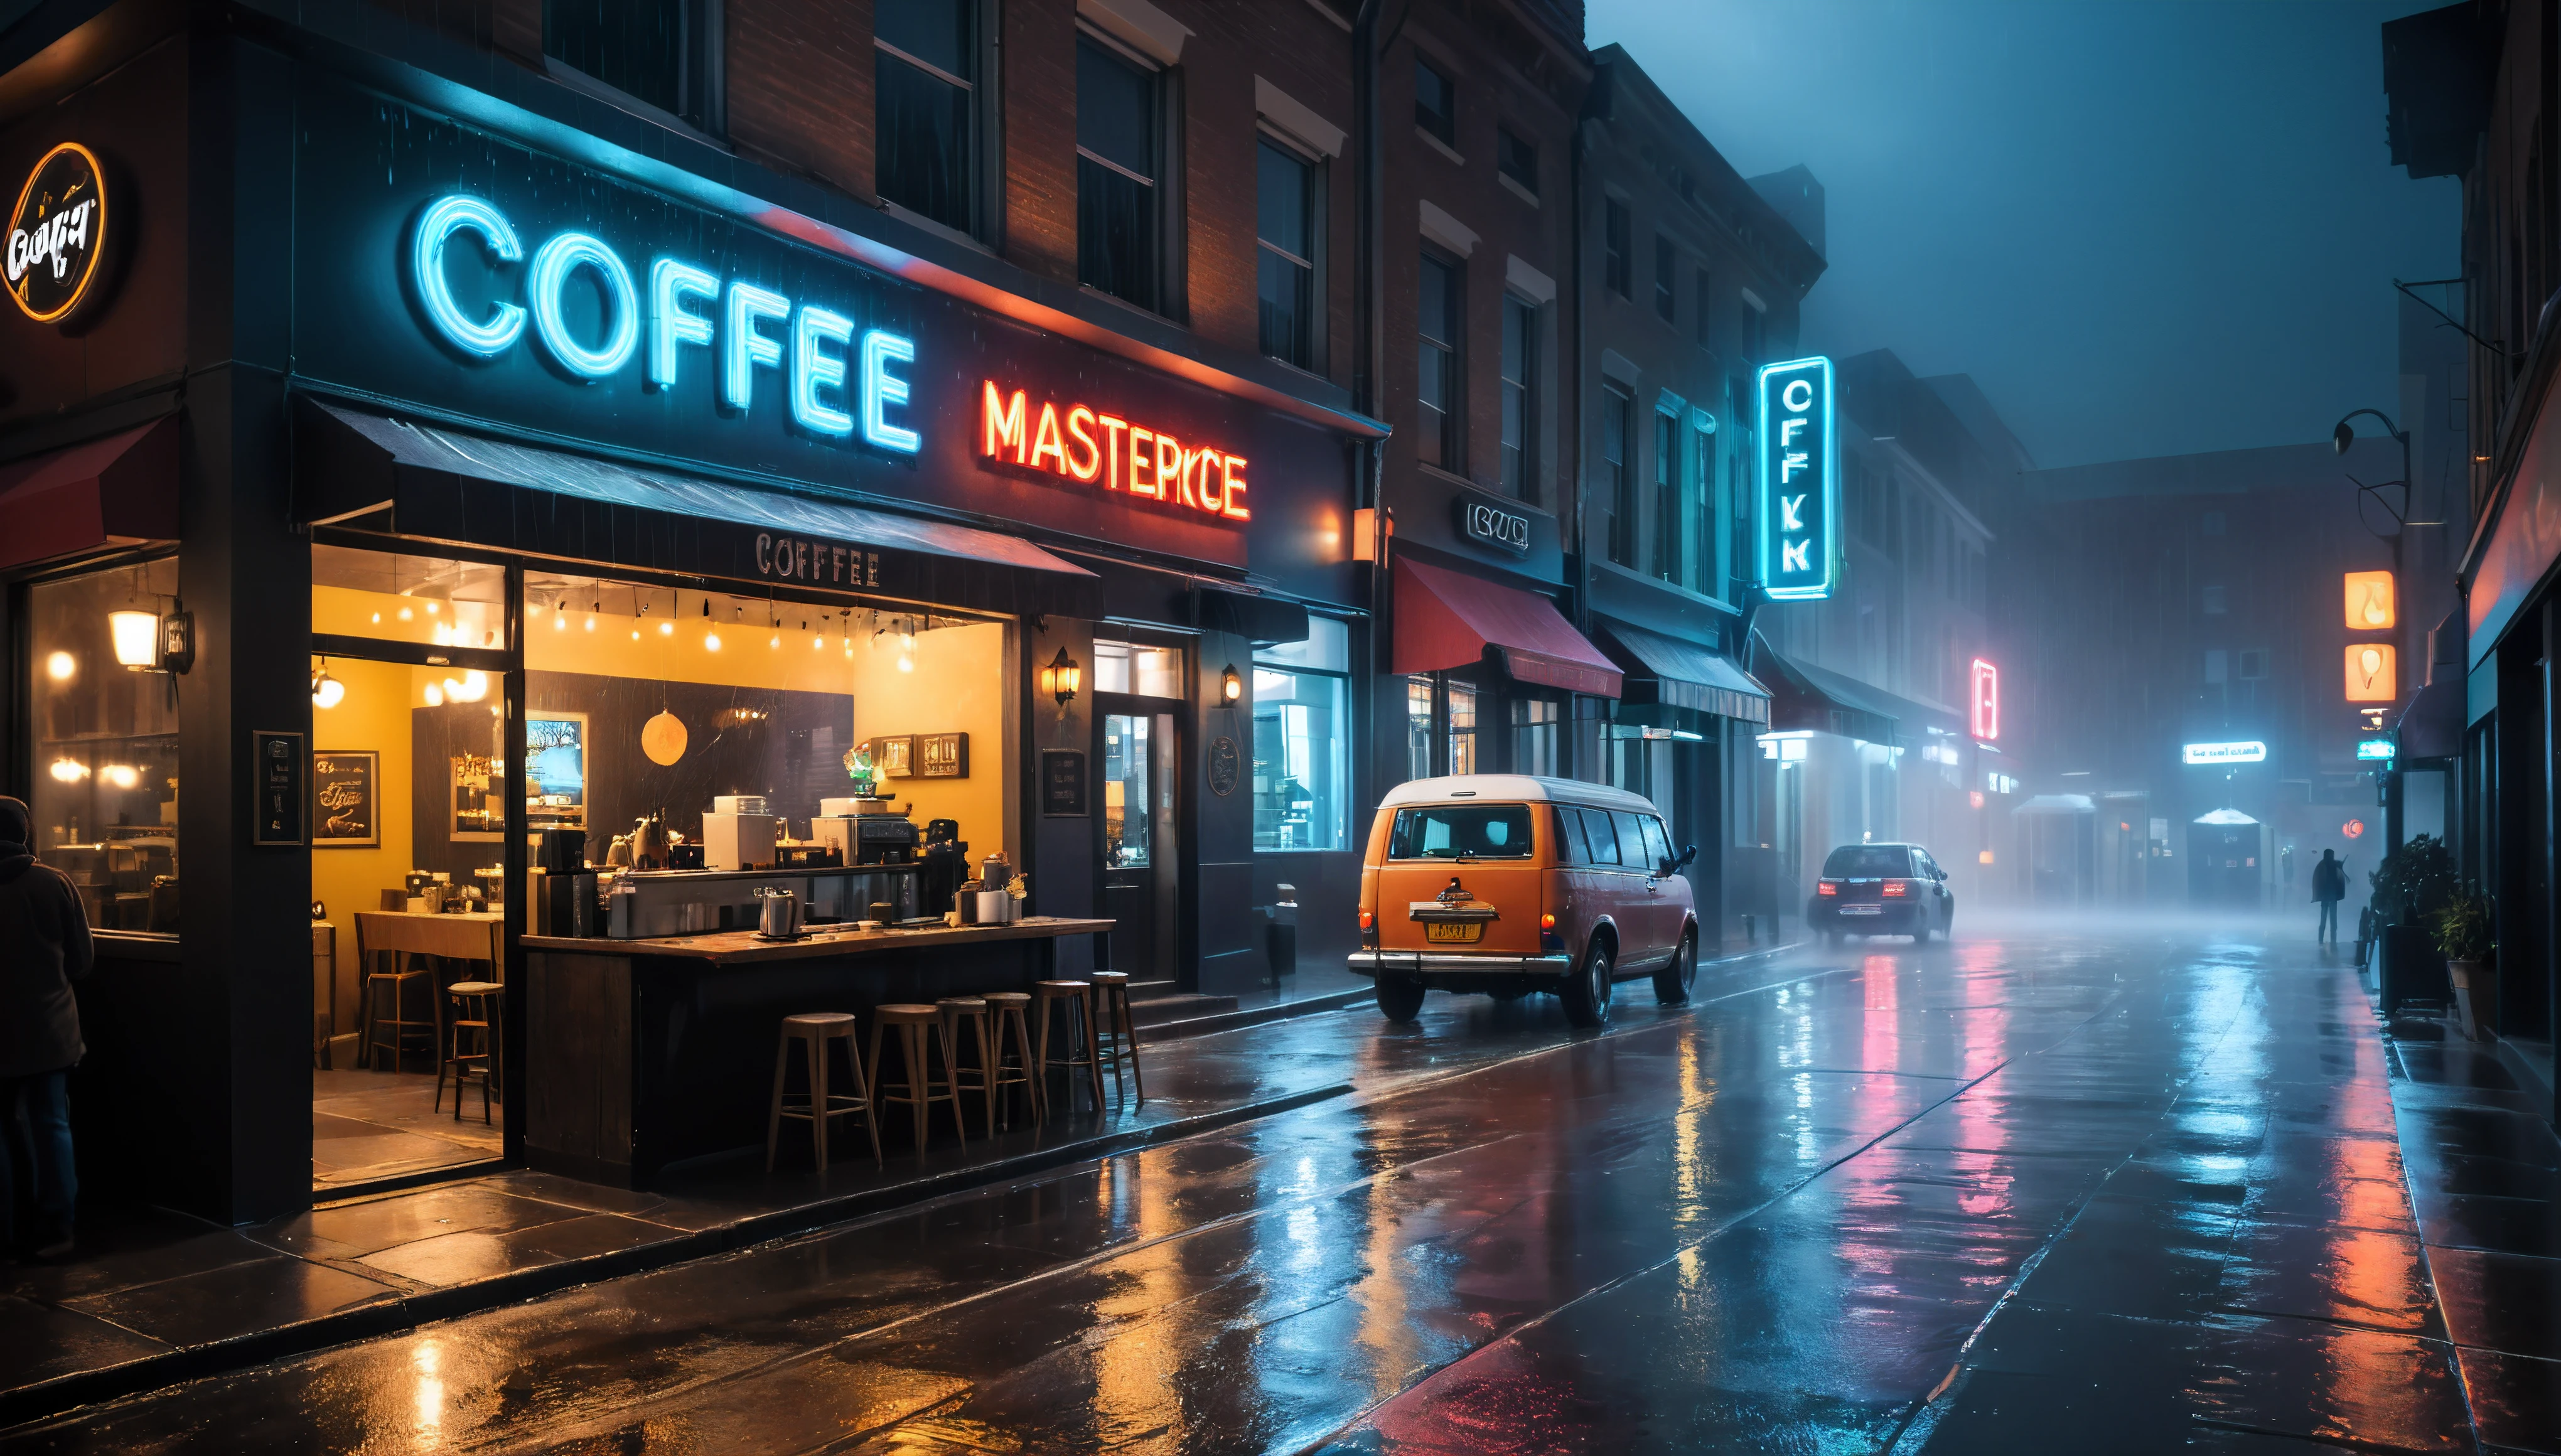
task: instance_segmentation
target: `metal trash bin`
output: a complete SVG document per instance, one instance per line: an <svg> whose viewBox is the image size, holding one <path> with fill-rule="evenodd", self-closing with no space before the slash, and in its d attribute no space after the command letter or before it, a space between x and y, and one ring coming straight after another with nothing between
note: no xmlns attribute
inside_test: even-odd
<svg viewBox="0 0 2561 1456"><path fill-rule="evenodd" d="M1278 885L1276 904L1262 908L1266 923L1267 954L1271 975L1276 978L1292 974L1296 971L1298 911L1293 885Z"/></svg>

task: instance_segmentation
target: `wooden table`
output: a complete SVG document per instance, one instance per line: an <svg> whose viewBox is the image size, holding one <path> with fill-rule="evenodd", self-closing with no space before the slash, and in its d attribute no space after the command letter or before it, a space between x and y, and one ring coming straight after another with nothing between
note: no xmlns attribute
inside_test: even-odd
<svg viewBox="0 0 2561 1456"><path fill-rule="evenodd" d="M396 971L409 955L426 954L453 960L486 962L490 968L489 981L502 983L504 960L504 914L481 912L434 913L400 911L360 911L355 914L360 968L359 988L364 997L359 1032L365 1039L360 1049L360 1062L371 1064L372 997L364 992L364 977L372 974L373 954L384 951L394 952ZM433 1056L439 1066L446 1052L443 1012L443 986L430 974L430 998L435 1044Z"/></svg>

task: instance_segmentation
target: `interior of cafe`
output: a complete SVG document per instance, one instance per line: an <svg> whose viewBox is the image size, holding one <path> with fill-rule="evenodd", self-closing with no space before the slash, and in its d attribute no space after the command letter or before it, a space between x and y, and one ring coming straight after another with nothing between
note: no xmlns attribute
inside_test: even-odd
<svg viewBox="0 0 2561 1456"><path fill-rule="evenodd" d="M310 878L313 959L312 1174L316 1193L446 1175L501 1156L505 1076L499 1072L506 897L528 895L527 932L589 933L620 876L872 865L860 904L810 902L808 919L939 920L951 894L929 882L931 864L1005 853L1019 842L1007 687L1020 646L1013 620L837 599L701 589L681 581L608 578L526 566L517 603L500 565L315 544L311 633L336 649L360 639L396 644L411 658L423 644L521 654L528 888L507 883L504 849L509 774L503 673L329 652L312 656ZM562 891L583 882L562 871L593 873L598 897L578 907ZM727 930L728 920L660 929Z"/></svg>

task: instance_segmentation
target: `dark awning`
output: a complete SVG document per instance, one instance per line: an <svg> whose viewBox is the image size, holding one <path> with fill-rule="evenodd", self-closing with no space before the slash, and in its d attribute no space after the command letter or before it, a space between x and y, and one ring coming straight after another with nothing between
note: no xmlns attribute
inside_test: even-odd
<svg viewBox="0 0 2561 1456"><path fill-rule="evenodd" d="M179 487L178 424L173 415L125 431L0 466L0 569L178 537Z"/></svg>
<svg viewBox="0 0 2561 1456"><path fill-rule="evenodd" d="M2397 755L2400 761L2457 757L2464 752L2466 698L2466 680L2450 671L2422 689L2404 709L2395 726Z"/></svg>
<svg viewBox="0 0 2561 1456"><path fill-rule="evenodd" d="M308 402L298 430L298 514L304 519L588 563L845 591L1003 613L1099 617L1104 610L1098 576L1028 542L999 533L829 500L647 469Z"/></svg>
<svg viewBox="0 0 2561 1456"><path fill-rule="evenodd" d="M1427 673L1473 665L1490 650L1499 653L1510 676L1524 682L1595 696L1618 697L1622 683L1621 671L1566 620L1548 597L1401 558L1395 564L1394 673Z"/></svg>
<svg viewBox="0 0 2561 1456"><path fill-rule="evenodd" d="M1615 622L1603 624L1603 644L1619 649L1614 655L1627 671L1621 701L1630 707L1654 705L1710 714L1762 725L1770 723L1770 692L1717 652L1705 646Z"/></svg>
<svg viewBox="0 0 2561 1456"><path fill-rule="evenodd" d="M1758 649L1753 664L1772 693L1771 725L1775 729L1820 731L1882 744L1896 743L1897 713L1886 696L1852 679L1783 657L1755 635Z"/></svg>

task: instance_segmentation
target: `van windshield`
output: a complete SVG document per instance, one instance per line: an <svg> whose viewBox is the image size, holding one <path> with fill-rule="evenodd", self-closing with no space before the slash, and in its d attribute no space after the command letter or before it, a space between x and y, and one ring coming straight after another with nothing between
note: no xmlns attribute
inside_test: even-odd
<svg viewBox="0 0 2561 1456"><path fill-rule="evenodd" d="M1829 879L1873 879L1904 878L1912 875L1910 850L1902 847L1874 846L1848 846L1835 849L1827 859L1821 877Z"/></svg>
<svg viewBox="0 0 2561 1456"><path fill-rule="evenodd" d="M1400 809L1391 831L1390 859L1528 859L1532 853L1531 816L1527 805L1486 804L1421 807Z"/></svg>

